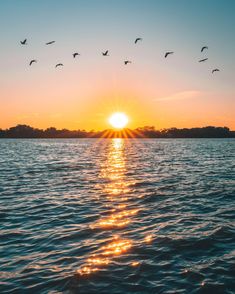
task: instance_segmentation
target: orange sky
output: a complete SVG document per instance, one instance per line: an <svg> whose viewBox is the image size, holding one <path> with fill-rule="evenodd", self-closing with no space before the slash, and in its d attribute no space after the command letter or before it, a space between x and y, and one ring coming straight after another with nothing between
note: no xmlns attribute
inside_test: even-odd
<svg viewBox="0 0 235 294"><path fill-rule="evenodd" d="M213 108L213 112L207 112L213 102L214 96L207 93L203 94L197 91L186 91L178 92L157 98L148 99L148 95L145 99L144 94L133 93L130 91L121 91L119 92L109 91L101 93L90 94L81 101L76 99L76 92L64 100L63 96L56 96L56 103L54 98L49 101L38 92L34 101L31 96L23 96L17 95L19 102L12 105L10 99L4 104L4 110L1 115L1 127L5 128L19 124L27 124L34 127L45 128L52 126L59 128L78 129L91 129L100 130L109 128L108 119L111 114L116 111L120 111L126 113L129 118L129 122L128 127L133 128L148 125L153 125L158 129L172 127L197 127L209 125L222 126L228 126L235 130L234 109L227 105L222 101Z"/></svg>

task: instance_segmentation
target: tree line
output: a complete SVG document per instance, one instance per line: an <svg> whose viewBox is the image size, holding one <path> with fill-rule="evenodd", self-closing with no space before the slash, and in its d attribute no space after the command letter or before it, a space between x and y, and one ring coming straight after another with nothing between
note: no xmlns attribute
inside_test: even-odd
<svg viewBox="0 0 235 294"><path fill-rule="evenodd" d="M219 127L209 126L198 128L184 128L180 129L176 128L172 128L157 130L152 126L146 126L134 129L124 129L119 131L111 130L98 131L90 130L92 131L79 130L57 129L53 127L48 128L44 130L21 124L4 130L0 128L0 138L99 138L103 137L108 138L235 138L235 131L231 131L226 127Z"/></svg>

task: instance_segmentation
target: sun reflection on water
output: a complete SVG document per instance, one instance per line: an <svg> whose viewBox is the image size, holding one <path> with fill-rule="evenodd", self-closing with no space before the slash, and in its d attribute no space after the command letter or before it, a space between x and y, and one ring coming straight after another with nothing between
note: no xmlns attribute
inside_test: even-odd
<svg viewBox="0 0 235 294"><path fill-rule="evenodd" d="M77 270L77 274L81 275L88 275L99 270L103 267L106 266L112 262L112 259L120 255L125 253L129 250L130 250L132 246L132 241L130 240L113 238L115 239L106 245L100 248L100 252L99 254L95 254L87 259L85 265L80 268Z"/></svg>
<svg viewBox="0 0 235 294"><path fill-rule="evenodd" d="M113 230L119 229L119 231L125 233L124 229L130 224L134 217L139 211L139 209L128 208L128 192L130 191L130 187L133 183L133 181L127 180L125 173L126 173L125 150L125 143L124 139L116 138L111 140L111 141L107 155L107 159L102 163L101 167L100 176L101 182L98 187L104 194L109 203L104 206L109 208L109 215L101 218L89 226L93 229L111 230L111 241L97 249L97 253L88 257L85 263L77 272L80 275L88 275L101 269L105 266L109 265L112 261L114 259L121 255L125 254L133 247L133 241L114 234ZM140 262L136 261L129 264L136 267Z"/></svg>
<svg viewBox="0 0 235 294"><path fill-rule="evenodd" d="M109 216L105 218L102 219L90 227L93 228L99 228L103 229L113 227L122 227L130 223L131 221L129 217L134 215L138 213L139 210L137 209L128 209L130 210L118 211L120 212L113 213ZM111 212L115 212L117 210L113 209L112 208Z"/></svg>
<svg viewBox="0 0 235 294"><path fill-rule="evenodd" d="M124 139L116 138L111 140L110 148L108 153L107 160L102 164L101 169L100 176L101 180L106 178L107 182L104 186L101 184L103 192L107 194L108 198L122 194L128 193L130 190L129 186L132 184L128 181L126 181L126 165L124 153L125 145Z"/></svg>
<svg viewBox="0 0 235 294"><path fill-rule="evenodd" d="M153 237L152 235L147 235L144 240L146 243L150 243L152 241Z"/></svg>

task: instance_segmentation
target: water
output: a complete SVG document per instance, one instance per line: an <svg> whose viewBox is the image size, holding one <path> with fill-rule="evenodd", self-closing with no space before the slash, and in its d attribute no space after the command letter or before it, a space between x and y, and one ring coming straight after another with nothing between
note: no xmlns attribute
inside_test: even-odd
<svg viewBox="0 0 235 294"><path fill-rule="evenodd" d="M167 139L125 140L121 139L19 140L1 140L0 142L0 212L1 228L0 251L0 293L169 293L234 293L235 261L234 199L235 193L235 139Z"/></svg>

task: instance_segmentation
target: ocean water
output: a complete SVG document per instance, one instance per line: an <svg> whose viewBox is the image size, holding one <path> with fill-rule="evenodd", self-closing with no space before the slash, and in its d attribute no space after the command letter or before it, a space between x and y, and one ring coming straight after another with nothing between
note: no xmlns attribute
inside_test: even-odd
<svg viewBox="0 0 235 294"><path fill-rule="evenodd" d="M0 147L0 293L126 293L235 293L235 232L234 228L235 178L235 139L229 139L96 139L59 139L37 140L24 139L9 140L1 139Z"/></svg>

